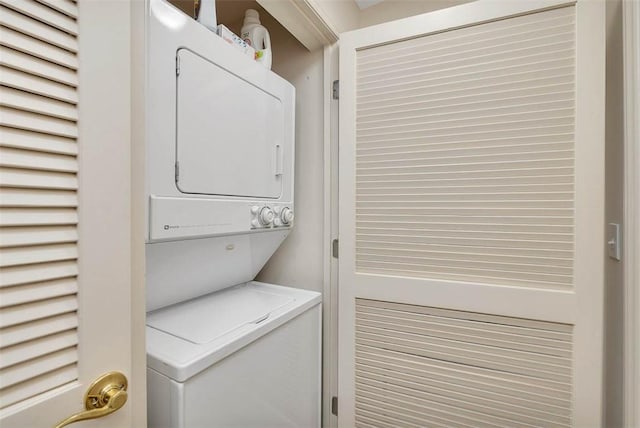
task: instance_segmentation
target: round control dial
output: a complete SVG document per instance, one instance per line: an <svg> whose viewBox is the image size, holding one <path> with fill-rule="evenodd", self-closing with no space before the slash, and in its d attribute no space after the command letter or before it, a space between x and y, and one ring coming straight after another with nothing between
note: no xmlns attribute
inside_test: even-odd
<svg viewBox="0 0 640 428"><path fill-rule="evenodd" d="M280 215L280 221L285 225L289 224L293 221L294 217L294 213L293 212L290 208L286 207L281 210Z"/></svg>
<svg viewBox="0 0 640 428"><path fill-rule="evenodd" d="M266 206L260 210L259 216L258 214L258 219L261 225L266 226L270 225L274 220L275 219L275 215L271 208Z"/></svg>

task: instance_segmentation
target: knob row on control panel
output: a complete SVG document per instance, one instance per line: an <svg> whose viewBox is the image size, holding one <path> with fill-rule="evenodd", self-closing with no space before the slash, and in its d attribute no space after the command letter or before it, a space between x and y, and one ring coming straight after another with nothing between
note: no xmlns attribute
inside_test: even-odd
<svg viewBox="0 0 640 428"><path fill-rule="evenodd" d="M251 207L252 218L251 223L252 227L257 228L267 228L273 226L277 227L284 226L289 226L292 222L294 218L293 211L288 207L276 207L272 208L268 206L256 206Z"/></svg>

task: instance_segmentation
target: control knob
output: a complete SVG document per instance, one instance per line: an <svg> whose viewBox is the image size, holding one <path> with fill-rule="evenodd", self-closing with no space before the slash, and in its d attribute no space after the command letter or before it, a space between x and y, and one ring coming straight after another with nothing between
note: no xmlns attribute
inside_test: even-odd
<svg viewBox="0 0 640 428"><path fill-rule="evenodd" d="M293 212L290 208L286 207L281 210L280 215L280 219L282 223L282 224L286 225L290 224L293 220L294 218L294 214Z"/></svg>
<svg viewBox="0 0 640 428"><path fill-rule="evenodd" d="M270 225L274 220L275 219L275 215L271 208L266 206L260 210L259 216L258 214L258 219L261 225L266 226Z"/></svg>

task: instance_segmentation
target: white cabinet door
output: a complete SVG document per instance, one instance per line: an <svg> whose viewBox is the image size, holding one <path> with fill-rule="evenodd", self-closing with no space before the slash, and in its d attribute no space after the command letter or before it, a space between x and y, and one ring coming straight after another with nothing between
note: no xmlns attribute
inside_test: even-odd
<svg viewBox="0 0 640 428"><path fill-rule="evenodd" d="M600 426L602 417L604 160L604 2L576 1L481 1L343 34L340 44L340 93L339 426L366 426L502 426Z"/></svg>
<svg viewBox="0 0 640 428"><path fill-rule="evenodd" d="M145 397L144 365L133 366L133 355L144 364L144 344L133 336L133 314L145 307L132 301L132 258L144 245L132 246L132 226L131 169L129 2L3 0L0 15L0 53L2 64L0 71L0 202L0 424L4 427L50 427L84 408L84 395L90 383L107 371L121 371L129 378L129 399L121 410L82 426L129 427L135 414L144 415L145 403L134 397Z"/></svg>

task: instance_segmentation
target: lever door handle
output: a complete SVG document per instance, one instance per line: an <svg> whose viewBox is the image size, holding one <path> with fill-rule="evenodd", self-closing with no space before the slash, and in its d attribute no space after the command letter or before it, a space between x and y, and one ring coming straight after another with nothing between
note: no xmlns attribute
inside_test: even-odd
<svg viewBox="0 0 640 428"><path fill-rule="evenodd" d="M89 419L93 419L105 416L114 412L123 407L127 400L128 396L127 389L128 383L126 377L122 373L114 371L104 374L91 384L85 395L85 410L72 415L57 424L55 428L61 428L73 423Z"/></svg>

